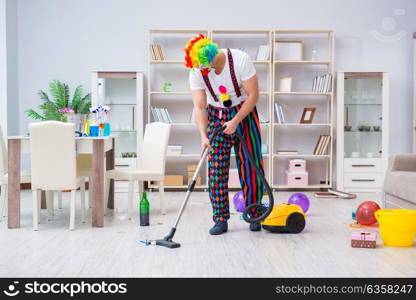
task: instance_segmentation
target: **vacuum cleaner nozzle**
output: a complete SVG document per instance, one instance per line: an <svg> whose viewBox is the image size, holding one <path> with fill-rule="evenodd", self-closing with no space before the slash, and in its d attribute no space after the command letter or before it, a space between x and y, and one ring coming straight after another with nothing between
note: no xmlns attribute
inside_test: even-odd
<svg viewBox="0 0 416 300"><path fill-rule="evenodd" d="M171 240L168 240L162 239L160 240L156 240L156 245L163 246L169 248L179 248L180 246L180 244L175 242Z"/></svg>
<svg viewBox="0 0 416 300"><path fill-rule="evenodd" d="M176 231L176 227L172 227L168 235L162 239L154 241L156 242L156 245L163 246L169 248L179 248L180 246L180 244L173 241L172 240L173 237Z"/></svg>

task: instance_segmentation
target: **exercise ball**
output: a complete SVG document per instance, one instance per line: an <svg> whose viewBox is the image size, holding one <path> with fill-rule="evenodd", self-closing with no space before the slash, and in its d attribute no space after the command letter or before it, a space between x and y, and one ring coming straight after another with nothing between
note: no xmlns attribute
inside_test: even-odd
<svg viewBox="0 0 416 300"><path fill-rule="evenodd" d="M246 205L243 191L238 191L233 197L233 203L236 210L237 211L241 213L243 213L245 209Z"/></svg>
<svg viewBox="0 0 416 300"><path fill-rule="evenodd" d="M356 213L356 217L357 223L358 223L362 225L372 225L377 222L376 218L374 213L381 208L380 207L376 202L371 201L367 201L362 203L358 206Z"/></svg>
<svg viewBox="0 0 416 300"><path fill-rule="evenodd" d="M295 204L301 207L304 213L306 213L308 210L310 206L310 202L308 198L305 194L301 193L294 193L289 197L288 204Z"/></svg>

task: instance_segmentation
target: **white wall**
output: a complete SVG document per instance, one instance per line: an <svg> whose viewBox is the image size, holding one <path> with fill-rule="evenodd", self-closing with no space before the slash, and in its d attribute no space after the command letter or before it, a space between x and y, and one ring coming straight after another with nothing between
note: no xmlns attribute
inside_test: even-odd
<svg viewBox="0 0 416 300"><path fill-rule="evenodd" d="M7 104L7 119L8 135L17 135L19 132L19 120L20 118L19 113L20 109L18 91L18 50L17 37L18 31L17 24L18 20L17 11L17 1L13 0L7 0L6 5L7 19L6 17L7 40Z"/></svg>
<svg viewBox="0 0 416 300"><path fill-rule="evenodd" d="M7 53L6 48L7 50L6 43L6 4L5 0L0 0L0 125L5 135L7 135Z"/></svg>
<svg viewBox="0 0 416 300"><path fill-rule="evenodd" d="M145 69L147 56L147 28L243 28L248 29L303 28L329 28L336 31L336 70L377 70L390 72L391 80L391 153L411 151L412 125L412 50L411 33L416 30L414 18L416 11L416 1L412 0L274 0L236 1L214 0L207 1L187 0L164 1L136 0L18 0L19 90L21 132L26 131L28 121L23 111L38 105L36 92L40 89L46 89L49 82L53 79L62 79L71 85L82 84L89 89L89 81L90 71L96 69L127 68ZM383 41L387 37L401 31L405 31L404 37L392 42ZM385 36L377 39L371 32L376 29Z"/></svg>

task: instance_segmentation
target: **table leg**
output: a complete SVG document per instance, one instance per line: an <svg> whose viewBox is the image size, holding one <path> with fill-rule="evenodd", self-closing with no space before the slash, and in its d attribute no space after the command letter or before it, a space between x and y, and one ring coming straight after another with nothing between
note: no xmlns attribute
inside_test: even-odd
<svg viewBox="0 0 416 300"><path fill-rule="evenodd" d="M110 170L114 169L115 165L115 141L113 137L112 142L112 149L106 152L106 170ZM112 178L110 181L110 186L108 200L108 206L106 206L110 209L114 209L114 191L115 193L114 186L114 181Z"/></svg>
<svg viewBox="0 0 416 300"><path fill-rule="evenodd" d="M104 204L103 202L104 196L104 139L98 139L93 141L92 169L92 175L91 173L92 181L92 199L93 197L92 206L92 227L104 227Z"/></svg>
<svg viewBox="0 0 416 300"><path fill-rule="evenodd" d="M46 193L43 189L41 192L41 209L45 209L47 208L46 205Z"/></svg>
<svg viewBox="0 0 416 300"><path fill-rule="evenodd" d="M20 228L20 198L21 158L21 141L17 139L9 139L8 142L8 200L8 228Z"/></svg>

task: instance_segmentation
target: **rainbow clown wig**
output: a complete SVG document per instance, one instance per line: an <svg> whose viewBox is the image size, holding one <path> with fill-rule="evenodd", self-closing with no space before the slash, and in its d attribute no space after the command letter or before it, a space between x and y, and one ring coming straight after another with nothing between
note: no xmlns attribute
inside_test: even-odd
<svg viewBox="0 0 416 300"><path fill-rule="evenodd" d="M188 41L184 49L185 53L185 66L192 69L199 68L211 68L211 63L215 57L219 52L218 45L214 43L208 38L202 34L198 34L200 35Z"/></svg>

